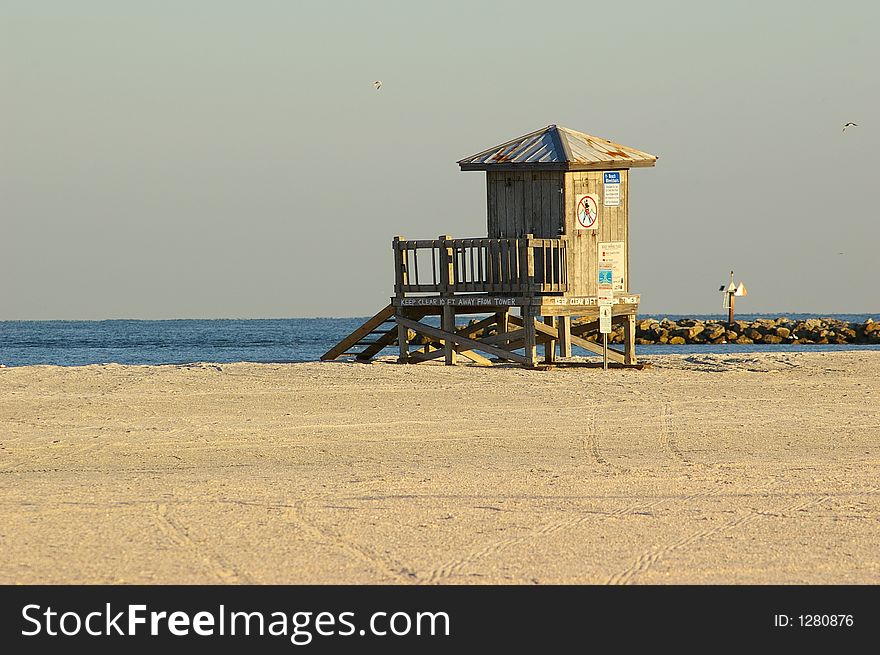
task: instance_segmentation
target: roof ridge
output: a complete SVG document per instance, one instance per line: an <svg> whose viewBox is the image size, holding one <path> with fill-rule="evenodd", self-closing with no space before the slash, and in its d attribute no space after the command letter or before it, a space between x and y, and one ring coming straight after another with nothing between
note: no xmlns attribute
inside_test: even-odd
<svg viewBox="0 0 880 655"><path fill-rule="evenodd" d="M607 169L653 166L657 159L655 155L593 135L568 128L554 123L476 153L457 162L462 170L496 170L525 167L549 170L572 170Z"/></svg>
<svg viewBox="0 0 880 655"><path fill-rule="evenodd" d="M567 129L554 124L552 128L555 137L558 142L562 152L564 162L569 163L574 161L570 146L568 140Z"/></svg>

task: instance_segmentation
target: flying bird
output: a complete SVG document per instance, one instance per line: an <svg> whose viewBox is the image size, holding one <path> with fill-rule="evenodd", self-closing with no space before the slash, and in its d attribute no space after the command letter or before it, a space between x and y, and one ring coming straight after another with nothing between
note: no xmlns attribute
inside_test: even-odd
<svg viewBox="0 0 880 655"><path fill-rule="evenodd" d="M373 86L378 90L380 89L382 85L382 81L381 80L377 80L373 82Z"/></svg>
<svg viewBox="0 0 880 655"><path fill-rule="evenodd" d="M847 122L843 127L843 133L849 127L857 126L859 125L853 122Z"/></svg>

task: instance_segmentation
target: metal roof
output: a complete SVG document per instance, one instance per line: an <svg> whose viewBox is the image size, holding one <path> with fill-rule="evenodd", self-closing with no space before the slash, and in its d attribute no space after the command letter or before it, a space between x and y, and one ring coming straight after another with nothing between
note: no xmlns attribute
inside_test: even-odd
<svg viewBox="0 0 880 655"><path fill-rule="evenodd" d="M492 170L515 169L552 170L604 170L654 166L657 156L615 143L605 139L580 132L554 124L488 149L457 162L462 170Z"/></svg>

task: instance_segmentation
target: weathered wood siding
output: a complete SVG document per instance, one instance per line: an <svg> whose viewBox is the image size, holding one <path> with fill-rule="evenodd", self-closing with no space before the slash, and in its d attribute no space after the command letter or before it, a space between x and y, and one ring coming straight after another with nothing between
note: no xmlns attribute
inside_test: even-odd
<svg viewBox="0 0 880 655"><path fill-rule="evenodd" d="M488 238L517 238L529 233L539 238L558 238L563 225L564 212L563 183L563 171L487 171Z"/></svg>
<svg viewBox="0 0 880 655"><path fill-rule="evenodd" d="M629 291L628 185L628 170L620 170L621 185L620 194L620 205L616 207L604 207L603 171L577 171L564 173L564 217L565 233L571 237L568 254L568 270L570 289L566 295L575 296L595 296L597 292L597 243L607 241L622 241L626 242L625 255L625 291ZM597 195L599 204L598 228L594 230L577 229L576 208L577 197L588 193Z"/></svg>

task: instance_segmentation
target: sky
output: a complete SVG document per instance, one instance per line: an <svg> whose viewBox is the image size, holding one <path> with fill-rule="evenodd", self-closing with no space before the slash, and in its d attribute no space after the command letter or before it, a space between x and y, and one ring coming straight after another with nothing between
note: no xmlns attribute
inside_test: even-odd
<svg viewBox="0 0 880 655"><path fill-rule="evenodd" d="M0 1L0 320L57 319L361 316L376 312L393 292L391 238L477 237L486 235L485 173L459 171L456 160L554 122L658 155L656 168L634 169L630 179L630 291L642 294L641 313L719 313L730 269L750 292L736 304L741 312L878 313L877 261L880 227L872 193L880 189L880 39L880 3L868 2L474 2L321 2L194 0Z"/></svg>

